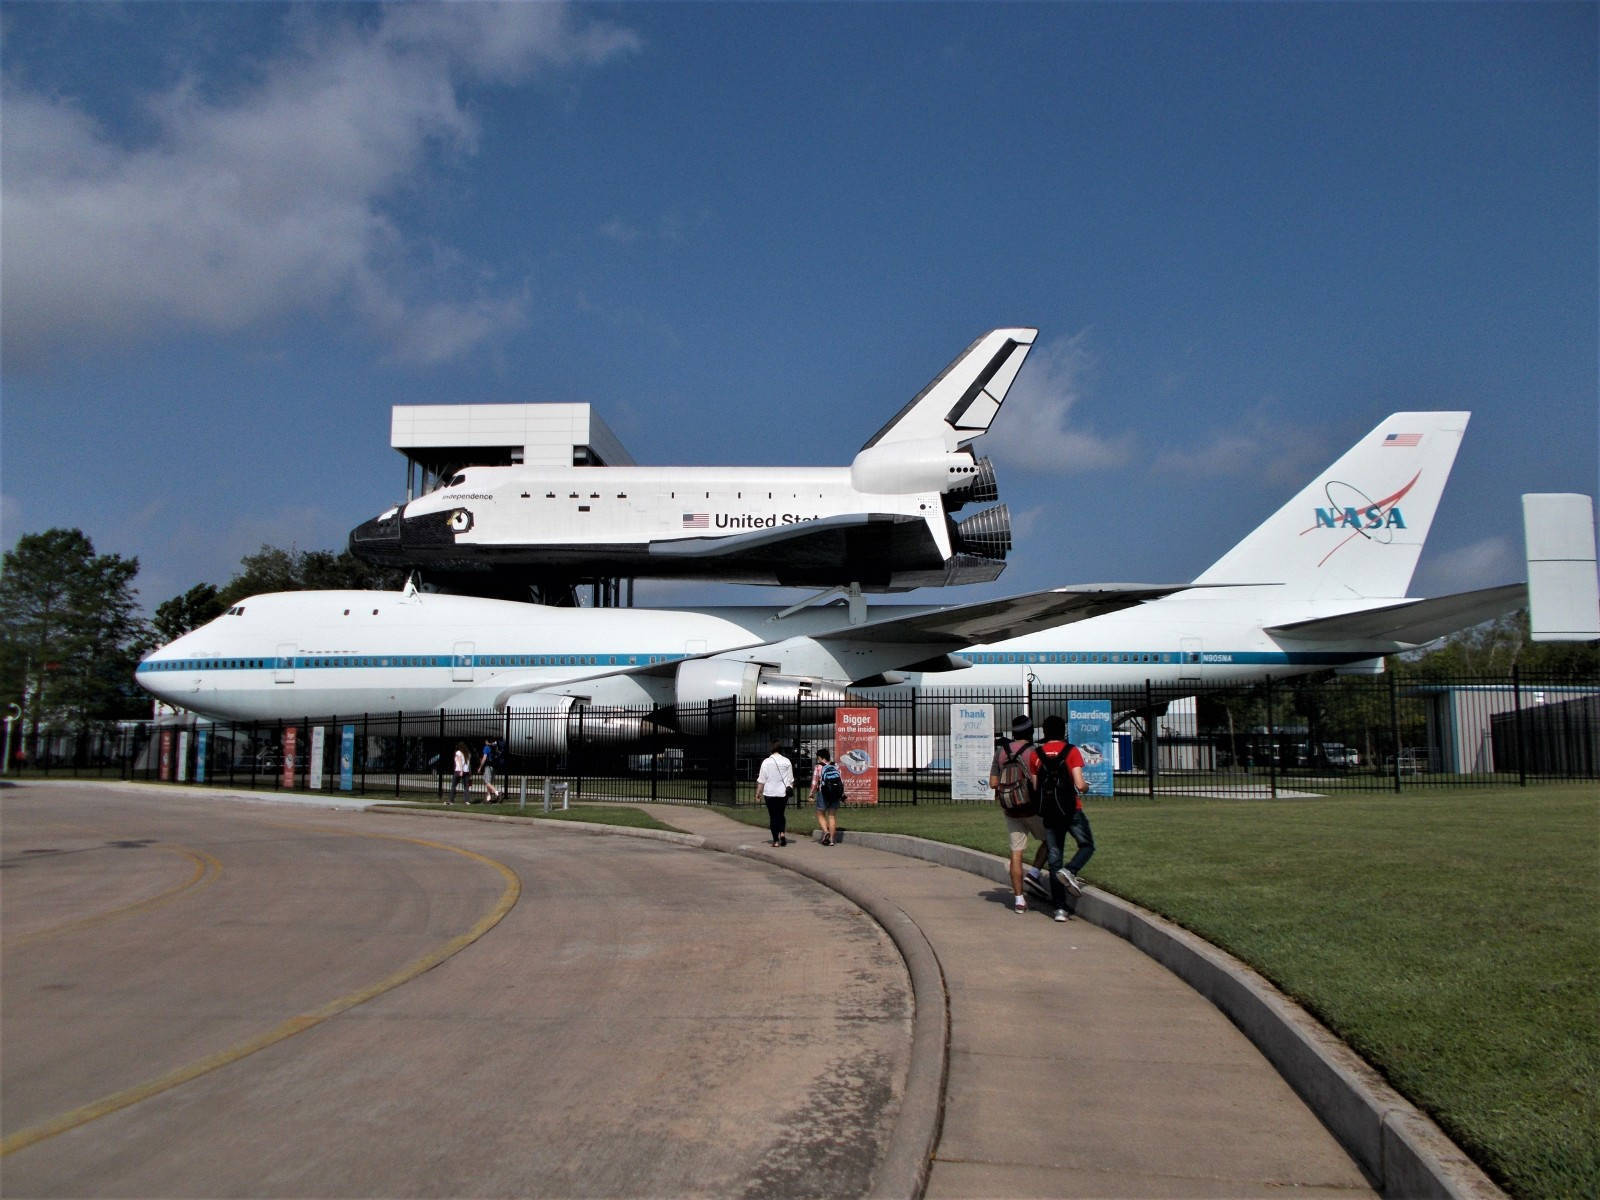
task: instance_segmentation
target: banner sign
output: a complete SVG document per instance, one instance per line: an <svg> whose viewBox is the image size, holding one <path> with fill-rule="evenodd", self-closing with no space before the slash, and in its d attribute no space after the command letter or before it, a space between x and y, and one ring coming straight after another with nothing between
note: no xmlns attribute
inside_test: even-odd
<svg viewBox="0 0 1600 1200"><path fill-rule="evenodd" d="M1090 795L1109 797L1113 795L1113 744L1111 724L1111 705L1109 701L1068 701L1068 740L1079 748L1084 760L1083 772Z"/></svg>
<svg viewBox="0 0 1600 1200"><path fill-rule="evenodd" d="M994 704L950 704L951 800L986 800L994 798L989 784L989 775L995 753Z"/></svg>
<svg viewBox="0 0 1600 1200"><path fill-rule="evenodd" d="M314 789L321 789L323 781L323 767L326 737L326 728L320 725L312 728L308 766L307 787Z"/></svg>
<svg viewBox="0 0 1600 1200"><path fill-rule="evenodd" d="M878 713L876 708L835 708L835 753L845 788L845 802L851 804L876 805L878 798Z"/></svg>
<svg viewBox="0 0 1600 1200"><path fill-rule="evenodd" d="M177 781L183 782L188 780L188 753L190 738L189 731L185 730L179 733L177 759Z"/></svg>
<svg viewBox="0 0 1600 1200"><path fill-rule="evenodd" d="M353 790L353 768L355 737L355 727L352 723L342 726L340 757L340 790L348 792Z"/></svg>
<svg viewBox="0 0 1600 1200"><path fill-rule="evenodd" d="M162 729L160 735L159 765L158 778L162 781L172 781L172 771L173 731L169 729Z"/></svg>
<svg viewBox="0 0 1600 1200"><path fill-rule="evenodd" d="M282 757L280 767L280 787L291 789L295 786L297 743L298 728L294 726L286 726L282 733Z"/></svg>
<svg viewBox="0 0 1600 1200"><path fill-rule="evenodd" d="M196 759L194 776L196 783L204 783L206 779L206 771L209 727L202 726L196 732Z"/></svg>

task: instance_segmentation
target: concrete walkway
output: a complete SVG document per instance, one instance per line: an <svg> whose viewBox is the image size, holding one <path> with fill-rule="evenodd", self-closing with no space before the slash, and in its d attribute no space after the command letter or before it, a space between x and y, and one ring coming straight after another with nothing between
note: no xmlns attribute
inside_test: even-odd
<svg viewBox="0 0 1600 1200"><path fill-rule="evenodd" d="M1255 1047L1206 999L1126 941L1079 918L1060 925L1039 907L1022 917L1011 912L1009 888L954 868L850 843L827 848L803 836L782 850L768 847L765 832L704 808L655 806L656 817L719 848L770 859L829 883L866 906L903 944L907 924L931 947L947 1007L948 1041L928 1037L919 1018L912 1072L944 1074L942 1090L908 1087L903 1126L925 1128L932 1148L925 1193L931 1197L1074 1196L1262 1196L1296 1188L1299 1195L1374 1195L1361 1170Z"/></svg>

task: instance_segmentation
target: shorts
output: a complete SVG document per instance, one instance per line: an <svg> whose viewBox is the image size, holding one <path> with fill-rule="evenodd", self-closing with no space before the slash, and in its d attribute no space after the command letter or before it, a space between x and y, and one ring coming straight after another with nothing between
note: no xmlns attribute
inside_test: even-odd
<svg viewBox="0 0 1600 1200"><path fill-rule="evenodd" d="M1005 818L1010 840L1010 849L1013 854L1021 854L1026 848L1027 840L1030 834L1040 841L1044 841L1045 831L1041 817L1037 815L1020 818L1015 818L1008 815Z"/></svg>
<svg viewBox="0 0 1600 1200"><path fill-rule="evenodd" d="M833 811L839 809L839 801L833 801L831 802L825 799L823 794L819 788L815 798L815 807L818 812Z"/></svg>

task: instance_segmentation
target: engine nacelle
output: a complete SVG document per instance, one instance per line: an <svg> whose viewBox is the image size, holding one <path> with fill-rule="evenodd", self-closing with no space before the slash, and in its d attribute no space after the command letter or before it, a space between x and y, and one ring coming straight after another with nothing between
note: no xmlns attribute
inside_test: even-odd
<svg viewBox="0 0 1600 1200"><path fill-rule="evenodd" d="M688 733L705 733L713 721L714 703L731 701L737 732L748 733L755 727L756 710L782 706L779 711L796 711L803 703L840 704L847 702L847 688L841 683L800 676L784 676L759 663L722 658L684 660L677 669L675 698L678 706L678 727Z"/></svg>
<svg viewBox="0 0 1600 1200"><path fill-rule="evenodd" d="M508 749L515 754L560 754L573 745L612 744L637 741L656 731L655 725L647 717L631 713L618 713L606 708L593 708L585 698L547 692L533 692L512 695L505 704Z"/></svg>
<svg viewBox="0 0 1600 1200"><path fill-rule="evenodd" d="M851 484L859 493L900 494L965 490L971 487L981 474L981 469L969 451L949 451L942 438L935 437L877 444L864 449L857 454L851 465Z"/></svg>

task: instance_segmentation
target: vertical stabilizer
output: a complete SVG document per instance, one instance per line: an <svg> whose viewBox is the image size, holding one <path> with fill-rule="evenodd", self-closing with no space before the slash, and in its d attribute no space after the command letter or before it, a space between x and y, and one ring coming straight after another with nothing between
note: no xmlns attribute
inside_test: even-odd
<svg viewBox="0 0 1600 1200"><path fill-rule="evenodd" d="M974 342L861 448L867 450L884 443L941 439L947 452L967 443L988 430L1038 333L1036 329L1019 327L994 329Z"/></svg>
<svg viewBox="0 0 1600 1200"><path fill-rule="evenodd" d="M1409 412L1390 415L1294 497L1194 581L1201 584L1280 584L1291 597L1319 598L1404 598L1470 416L1468 412Z"/></svg>

